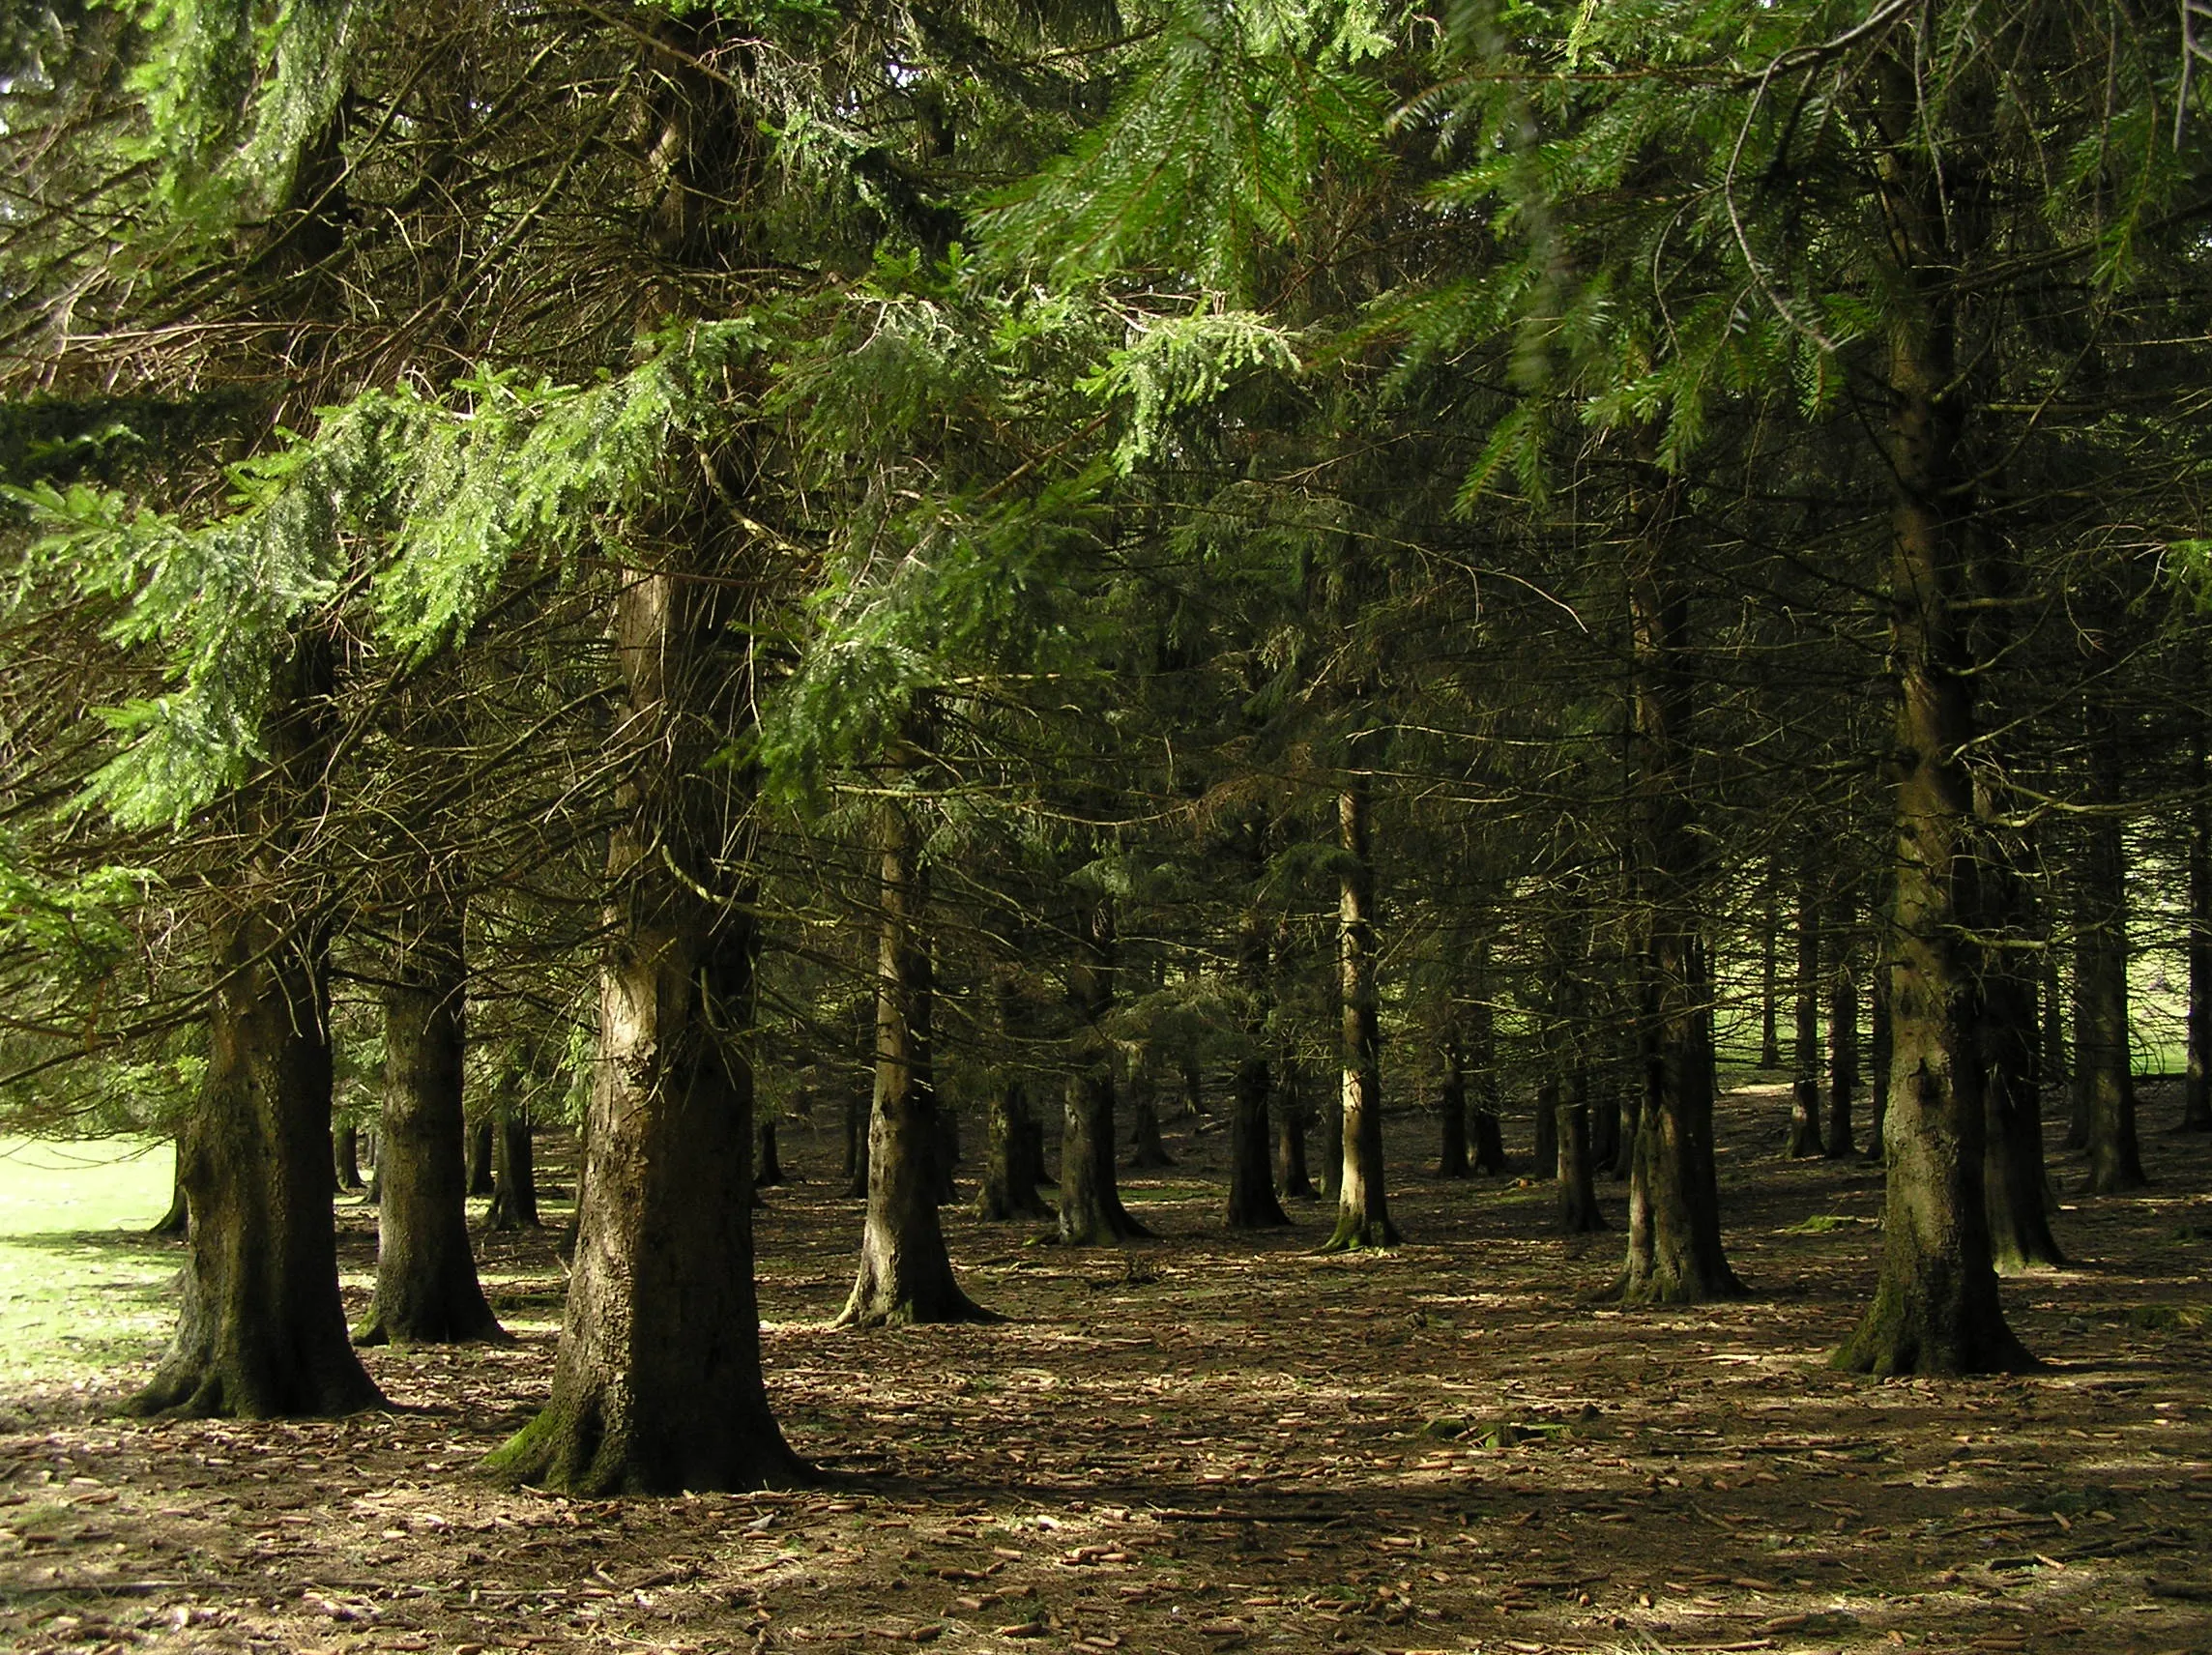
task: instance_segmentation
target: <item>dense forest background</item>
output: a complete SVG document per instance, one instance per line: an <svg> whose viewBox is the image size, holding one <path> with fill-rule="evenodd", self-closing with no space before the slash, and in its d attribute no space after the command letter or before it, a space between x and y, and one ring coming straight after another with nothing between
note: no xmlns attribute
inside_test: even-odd
<svg viewBox="0 0 2212 1655"><path fill-rule="evenodd" d="M975 1320L997 1308L956 1276L940 1213L964 1134L978 1214L1085 1248L1138 1238L1120 1167L1163 1156L1162 1122L1225 1096L1222 1227L1265 1231L1318 1183L1334 1252L1393 1246L1384 1115L1449 1178L1500 1170L1527 1131L1568 1233L1601 1224L1599 1184L1625 1178L1625 1244L1587 1285L1628 1308L1738 1296L1713 1136L1722 1063L1790 1071L1773 1149L1885 1166L1880 1274L1836 1361L1876 1376L2026 1369L1997 1281L2065 1261L2043 1112L2059 1111L2092 1200L2143 1184L2137 1072L2186 1069L2168 1125L2212 1130L2212 639L2203 611L2208 180L2196 12L2105 3L1672 3L922 5L60 0L0 23L0 543L10 574L0 639L0 1096L16 1131L173 1136L189 1255L176 1342L135 1408L179 1416L343 1414L380 1400L355 1345L496 1339L462 1205L480 1175L500 1224L535 1224L532 1145L572 1127L583 1148L552 1396L493 1459L506 1476L581 1495L774 1486L803 1478L761 1377L750 1212L783 1120L839 1121L861 1223L845 1326ZM347 1328L331 1200L372 1134L381 1243L374 1302Z"/></svg>

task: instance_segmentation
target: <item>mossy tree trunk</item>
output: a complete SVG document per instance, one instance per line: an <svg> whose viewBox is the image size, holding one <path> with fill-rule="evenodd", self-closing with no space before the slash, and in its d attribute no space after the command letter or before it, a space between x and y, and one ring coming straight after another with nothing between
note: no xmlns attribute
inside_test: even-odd
<svg viewBox="0 0 2212 1655"><path fill-rule="evenodd" d="M1114 998L1115 930L1111 898L1099 892L1087 898L1078 910L1072 931L1066 996L1074 1024L1065 1093L1058 1198L1058 1234L1065 1245L1103 1245L1150 1234L1128 1214L1120 1195L1115 1160L1115 1054L1104 1025Z"/></svg>
<svg viewBox="0 0 2212 1655"><path fill-rule="evenodd" d="M1637 522L1627 581L1632 659L1629 888L1639 927L1637 971L1640 1093L1632 1142L1626 1258L1613 1295L1626 1304L1696 1302L1743 1292L1723 1250L1713 1136L1715 1080L1709 970L1700 927L1704 858L1691 801L1695 714L1690 595L1669 556L1677 508L1674 488L1645 470L1630 505Z"/></svg>
<svg viewBox="0 0 2212 1655"><path fill-rule="evenodd" d="M1884 145L1878 199L1897 265L1889 329L1887 447L1893 494L1885 598L1896 702L1891 762L1897 827L1889 926L1891 1082L1883 1131L1888 1173L1880 1266L1873 1304L1835 1358L1839 1367L1884 1375L1985 1372L2019 1367L2027 1357L2002 1317L1990 1248L1982 1179L1987 1116L1979 1028L1981 961L1970 932L1982 920L1973 798L1965 759L1976 738L1973 667L1957 609L1969 575L1963 518L1971 509L1961 454L1965 420L1956 356L1957 251L1974 234L1971 197L1948 202L1921 144L1922 102L1911 66L1885 50L1873 65L1876 123Z"/></svg>
<svg viewBox="0 0 2212 1655"><path fill-rule="evenodd" d="M876 1074L868 1140L868 1196L856 1281L836 1325L856 1327L976 1321L985 1316L955 1280L937 1207L950 1172L939 1119L933 1050L934 971L926 937L927 873L911 804L896 797L885 802L879 817L881 920L877 967Z"/></svg>
<svg viewBox="0 0 2212 1655"><path fill-rule="evenodd" d="M463 1095L465 973L462 963L462 915L458 899L433 889L400 914L383 1002L386 1056L381 1131L378 1272L375 1293L354 1339L362 1345L451 1343L506 1337L480 1290L467 1226Z"/></svg>
<svg viewBox="0 0 2212 1655"><path fill-rule="evenodd" d="M235 803L241 842L253 848L225 889L211 926L213 975L203 1084L180 1145L180 1170L192 1223L179 1321L170 1349L130 1408L139 1415L271 1417L335 1415L381 1405L383 1399L349 1342L339 1296L333 1214L332 1100L333 1071L326 938L313 890L301 888L299 869L313 851L302 841L323 818L323 791L332 750L328 717L333 654L327 638L304 634L276 668L276 695L262 733L266 766Z"/></svg>
<svg viewBox="0 0 2212 1655"><path fill-rule="evenodd" d="M771 1413L762 1371L751 1229L752 1072L747 1048L755 1005L757 880L743 771L713 762L747 720L754 694L744 653L726 646L734 587L709 560L722 537L702 527L714 508L703 501L660 537L658 567L625 572L610 625L623 694L615 738L621 761L608 852L596 1066L585 1134L576 1248L548 1406L489 1461L494 1472L583 1496L788 1486L807 1476Z"/></svg>
<svg viewBox="0 0 2212 1655"><path fill-rule="evenodd" d="M1337 1183L1337 1221L1322 1251L1331 1252L1395 1245L1401 1237L1388 1213L1384 1177L1380 1006L1376 953L1376 903L1369 778L1353 768L1339 790L1339 984L1341 1026L1341 1169ZM1353 742L1354 765L1365 742Z"/></svg>

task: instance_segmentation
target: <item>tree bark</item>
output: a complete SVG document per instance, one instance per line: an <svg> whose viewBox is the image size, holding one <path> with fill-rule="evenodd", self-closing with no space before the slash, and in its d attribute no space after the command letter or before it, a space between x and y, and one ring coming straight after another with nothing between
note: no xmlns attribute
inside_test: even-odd
<svg viewBox="0 0 2212 1655"><path fill-rule="evenodd" d="M2191 779L2197 798L2190 810L2188 863L2189 934L2187 943L2188 1002L2186 1029L2187 1052L2181 1131L2212 1131L2212 800L2203 711L2200 701L2198 725L2193 740Z"/></svg>
<svg viewBox="0 0 2212 1655"><path fill-rule="evenodd" d="M1832 932L1832 962L1829 979L1829 1071L1824 1153L1830 1159L1843 1159L1854 1153L1853 1102L1859 1080L1858 1029L1858 973L1850 944L1850 930L1855 905L1848 895L1840 903Z"/></svg>
<svg viewBox="0 0 2212 1655"><path fill-rule="evenodd" d="M600 977L598 1048L585 1134L577 1246L548 1407L488 1462L495 1472L588 1497L789 1485L808 1477L770 1412L762 1370L752 1249L750 1171L753 1077L745 1041L754 1018L758 886L742 771L713 762L748 719L754 690L744 662L723 653L731 584L682 566L685 552L704 558L713 537L682 522L660 541L668 562L653 571L628 570L615 601L611 632L624 693L617 735L625 763L612 813Z"/></svg>
<svg viewBox="0 0 2212 1655"><path fill-rule="evenodd" d="M756 1122L754 1184L756 1188L779 1185L786 1179L780 1162L775 1118L765 1118Z"/></svg>
<svg viewBox="0 0 2212 1655"><path fill-rule="evenodd" d="M492 1197L496 1190L496 1124L489 1115L468 1125L466 1143L465 1187L467 1197Z"/></svg>
<svg viewBox="0 0 2212 1655"><path fill-rule="evenodd" d="M359 1127L354 1125L344 1125L334 1129L333 1140L334 1170L336 1189L342 1193L360 1192L364 1186L359 1164Z"/></svg>
<svg viewBox="0 0 2212 1655"><path fill-rule="evenodd" d="M1743 1292L1723 1250L1712 1125L1715 1081L1709 973L1700 929L1700 888L1705 865L1691 803L1695 701L1690 653L1690 596L1669 555L1676 508L1673 491L1646 474L1632 507L1639 521L1628 583L1632 649L1630 893L1639 928L1639 1063L1641 1083L1631 1162L1626 1258L1613 1295L1625 1304L1696 1302Z"/></svg>
<svg viewBox="0 0 2212 1655"><path fill-rule="evenodd" d="M1444 1071L1440 1090L1440 1148L1436 1176L1446 1179L1465 1179L1471 1176L1469 1154L1467 1083L1464 1050L1456 1036L1447 1036L1444 1043Z"/></svg>
<svg viewBox="0 0 2212 1655"><path fill-rule="evenodd" d="M375 1294L354 1338L361 1345L448 1343L505 1338L479 1283L468 1234L463 1113L464 993L461 914L457 900L432 888L403 911L383 1000L386 1057L381 1134L378 1273ZM429 886L429 868L418 869Z"/></svg>
<svg viewBox="0 0 2212 1655"><path fill-rule="evenodd" d="M161 1239L181 1239L189 1236L190 1228L189 1201L183 1175L185 1148L181 1137L174 1146L173 1160L172 1196L167 1211L147 1231L148 1237Z"/></svg>
<svg viewBox="0 0 2212 1655"><path fill-rule="evenodd" d="M276 669L276 693L263 731L266 767L238 802L243 842L255 847L222 894L228 905L214 920L207 1052L202 1088L179 1149L192 1228L177 1333L150 1382L129 1405L137 1415L270 1417L334 1415L378 1406L384 1401L349 1343L339 1296L333 1214L332 1084L327 952L323 925L291 866L323 812L323 789L332 747L327 712L333 663L327 639L303 635Z"/></svg>
<svg viewBox="0 0 2212 1655"><path fill-rule="evenodd" d="M877 973L876 1076L868 1144L868 1199L856 1283L835 1325L853 1327L980 1321L986 1314L958 1287L937 1211L949 1172L934 1086L932 961L923 931L928 881L909 806L895 798L885 803L880 820L882 915Z"/></svg>
<svg viewBox="0 0 2212 1655"><path fill-rule="evenodd" d="M1395 1245L1401 1237L1388 1213L1384 1182L1380 1010L1375 953L1375 886L1370 840L1369 783L1364 773L1349 773L1338 797L1339 847L1343 857L1339 882L1339 969L1342 1031L1342 1152L1336 1226L1321 1251L1335 1252Z"/></svg>
<svg viewBox="0 0 2212 1655"><path fill-rule="evenodd" d="M1809 850L1799 877L1796 918L1796 977L1793 987L1794 1018L1792 1111L1785 1155L1795 1160L1822 1153L1819 1029L1820 931L1818 899L1818 875Z"/></svg>
<svg viewBox="0 0 2212 1655"><path fill-rule="evenodd" d="M2123 801L2120 733L2109 703L2093 686L2084 696L2090 803L2101 812L2086 821L2082 863L2078 879L2075 1061L2089 1166L2088 1190L2101 1194L2129 1191L2148 1184L2139 1156L2129 1019L2126 854L2118 811Z"/></svg>
<svg viewBox="0 0 2212 1655"><path fill-rule="evenodd" d="M488 1231L516 1231L540 1227L535 1171L533 1125L528 1110L509 1099L502 1099L495 1114L494 1190L484 1225Z"/></svg>
<svg viewBox="0 0 2212 1655"><path fill-rule="evenodd" d="M1596 1197L1590 1132L1587 1069L1579 1066L1571 1070L1559 1091L1557 1106L1557 1152L1558 1229L1569 1234L1597 1233L1607 1229Z"/></svg>
<svg viewBox="0 0 2212 1655"><path fill-rule="evenodd" d="M1134 1170L1156 1170L1177 1164L1162 1142L1156 1082L1141 1060L1132 1064L1129 1079L1132 1118L1130 1164Z"/></svg>
<svg viewBox="0 0 2212 1655"><path fill-rule="evenodd" d="M1067 972L1067 1000L1076 1023L1065 1096L1059 1188L1058 1232L1063 1244L1090 1246L1148 1235L1150 1232L1128 1214L1120 1196L1115 1162L1115 1077L1112 1046L1103 1026L1114 1000L1114 925L1110 898L1099 894L1085 903L1076 916L1074 949Z"/></svg>
<svg viewBox="0 0 2212 1655"><path fill-rule="evenodd" d="M1894 1047L1891 1007L1891 971L1885 944L1878 944L1873 973L1870 1018L1869 1060L1870 1074L1869 1131L1865 1159L1878 1163L1885 1159L1885 1127L1891 1081Z"/></svg>
<svg viewBox="0 0 2212 1655"><path fill-rule="evenodd" d="M1307 1137L1310 1112L1300 1081L1299 1064L1286 1057L1281 1063L1282 1090L1274 1116L1275 1140L1274 1154L1275 1184L1280 1199L1309 1201L1321 1199L1310 1176L1307 1152Z"/></svg>
<svg viewBox="0 0 2212 1655"><path fill-rule="evenodd" d="M1779 928L1776 894L1778 876L1770 858L1762 887L1762 903L1761 918L1761 1068L1770 1072L1781 1067L1779 1032L1778 932Z"/></svg>
<svg viewBox="0 0 2212 1655"><path fill-rule="evenodd" d="M1888 450L1893 501L1885 595L1896 703L1891 763L1897 831L1891 903L1891 1085L1883 1129L1888 1171L1881 1262L1874 1301L1836 1357L1838 1367L1882 1375L1971 1373L2020 1368L2028 1358L2002 1317L1989 1244L1983 1180L1986 1106L1979 1026L1981 959L1969 937L1980 918L1973 797L1964 757L1976 738L1972 664L1955 609L1968 576L1961 515L1969 509L1959 450L1964 430L1955 352L1955 233L1970 234L1968 202L1949 203L1921 148L1921 103L1911 67L1886 52L1875 64L1878 122L1885 144L1878 200L1900 268L1890 325Z"/></svg>
<svg viewBox="0 0 2212 1655"><path fill-rule="evenodd" d="M1559 1160L1558 1124L1562 1089L1557 1073L1548 1073L1539 1084L1532 1118L1531 1173L1538 1178L1551 1179L1556 1177Z"/></svg>
<svg viewBox="0 0 2212 1655"><path fill-rule="evenodd" d="M1044 1219L1052 1214L1038 1190L1041 1162L1041 1130L1033 1108L1024 1070L1033 1031L1031 1009L1014 973L1006 972L998 983L999 1031L1008 1055L989 1097L986 1115L986 1160L975 1205L975 1217L988 1222Z"/></svg>

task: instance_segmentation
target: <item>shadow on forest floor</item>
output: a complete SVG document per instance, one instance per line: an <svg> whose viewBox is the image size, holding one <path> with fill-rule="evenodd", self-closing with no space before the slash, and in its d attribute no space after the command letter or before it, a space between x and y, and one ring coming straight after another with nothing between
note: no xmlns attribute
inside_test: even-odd
<svg viewBox="0 0 2212 1655"><path fill-rule="evenodd" d="M1009 1322L859 1334L826 1329L847 1288L859 1208L835 1194L834 1133L786 1125L786 1162L803 1175L759 1214L764 1337L771 1393L794 1445L835 1477L807 1492L588 1503L490 1488L473 1468L545 1395L562 1290L552 1232L482 1238L488 1291L520 1340L510 1348L369 1351L378 1381L410 1411L333 1422L123 1424L106 1417L135 1371L83 1392L32 1386L15 1405L32 1417L0 1442L0 1642L15 1648L495 1649L578 1646L698 1652L925 1641L951 1650L1874 1651L1899 1648L2062 1655L2212 1650L2204 1548L2212 1487L2212 1139L2145 1133L2156 1187L2120 1198L2065 1197L2057 1227L2078 1266L2006 1284L2007 1315L2047 1366L2028 1377L1877 1382L1825 1367L1870 1292L1879 1243L1880 1174L1863 1163L1775 1159L1789 1106L1779 1087L1735 1091L1721 1111L1721 1161L1731 1254L1756 1296L1723 1305L1625 1313L1582 1302L1617 1266L1618 1236L1554 1237L1550 1189L1511 1178L1444 1184L1421 1176L1428 1121L1393 1117L1393 1204L1410 1242L1390 1253L1317 1259L1322 1211L1300 1205L1292 1230L1233 1237L1219 1231L1221 1135L1169 1122L1178 1166L1128 1190L1159 1238L1124 1251L1066 1251L947 1209L947 1230L966 1287ZM344 1204L348 1308L359 1308L373 1263L372 1218ZM2171 1088L2147 1083L2146 1126L2172 1114ZM2066 1187L2079 1174L2053 1138L2052 1166ZM1623 1187L1600 1189L1617 1228Z"/></svg>

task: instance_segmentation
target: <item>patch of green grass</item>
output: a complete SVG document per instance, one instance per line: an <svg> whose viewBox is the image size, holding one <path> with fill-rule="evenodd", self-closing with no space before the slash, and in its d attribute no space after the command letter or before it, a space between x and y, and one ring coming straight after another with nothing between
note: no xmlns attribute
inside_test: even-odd
<svg viewBox="0 0 2212 1655"><path fill-rule="evenodd" d="M94 1381L117 1364L138 1361L157 1353L174 1320L174 1306L164 1291L182 1263L176 1248L146 1240L143 1233L168 1206L173 1167L167 1147L133 1141L66 1144L0 1138L0 1398Z"/></svg>

